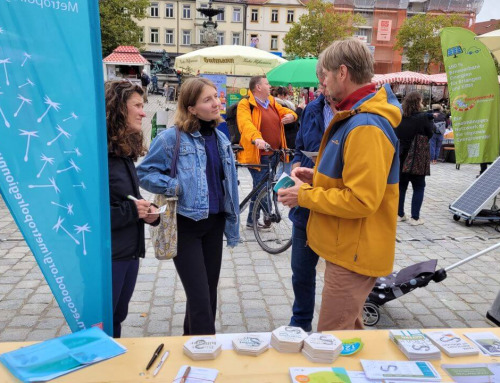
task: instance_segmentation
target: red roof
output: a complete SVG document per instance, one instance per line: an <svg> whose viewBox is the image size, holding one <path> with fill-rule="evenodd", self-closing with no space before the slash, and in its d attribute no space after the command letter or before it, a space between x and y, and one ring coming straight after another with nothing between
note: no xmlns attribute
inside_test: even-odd
<svg viewBox="0 0 500 383"><path fill-rule="evenodd" d="M111 54L106 57L103 61L108 63L139 64L150 64L149 61L142 56L137 48L133 46L118 46Z"/></svg>
<svg viewBox="0 0 500 383"><path fill-rule="evenodd" d="M500 28L500 20L496 19L491 19L491 20L483 22L478 22L473 26L473 30L477 35L481 35L492 31Z"/></svg>

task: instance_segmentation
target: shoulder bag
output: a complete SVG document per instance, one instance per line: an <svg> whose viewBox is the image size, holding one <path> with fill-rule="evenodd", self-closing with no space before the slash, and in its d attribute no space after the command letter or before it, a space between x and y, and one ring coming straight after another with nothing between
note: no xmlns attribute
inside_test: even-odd
<svg viewBox="0 0 500 383"><path fill-rule="evenodd" d="M430 175L430 152L429 141L428 137L418 134L414 138L409 149L408 154L403 163L402 169L402 173L414 175L422 175L426 176Z"/></svg>
<svg viewBox="0 0 500 383"><path fill-rule="evenodd" d="M167 206L166 211L160 215L160 223L156 226L150 226L151 241L154 249L155 257L159 260L165 260L174 258L177 254L177 196L171 197L167 197L161 194L156 194L153 203L159 207L165 205ZM177 172L177 166L180 144L180 130L176 125L176 142L171 167L169 174L170 178L176 178Z"/></svg>

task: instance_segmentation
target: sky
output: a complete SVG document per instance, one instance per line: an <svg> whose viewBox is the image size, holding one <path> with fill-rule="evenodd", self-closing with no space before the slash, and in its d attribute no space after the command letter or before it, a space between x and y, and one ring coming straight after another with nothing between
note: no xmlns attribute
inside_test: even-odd
<svg viewBox="0 0 500 383"><path fill-rule="evenodd" d="M487 21L491 19L500 19L500 1L498 0L484 0L484 4L479 13L477 16L476 21L477 22Z"/></svg>

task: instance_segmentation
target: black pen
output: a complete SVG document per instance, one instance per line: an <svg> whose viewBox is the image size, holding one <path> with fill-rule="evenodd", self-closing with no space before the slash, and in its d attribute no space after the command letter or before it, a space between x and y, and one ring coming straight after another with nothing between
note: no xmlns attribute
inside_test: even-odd
<svg viewBox="0 0 500 383"><path fill-rule="evenodd" d="M152 365L162 350L164 346L164 344L163 343L158 346L153 355L146 368L147 371Z"/></svg>

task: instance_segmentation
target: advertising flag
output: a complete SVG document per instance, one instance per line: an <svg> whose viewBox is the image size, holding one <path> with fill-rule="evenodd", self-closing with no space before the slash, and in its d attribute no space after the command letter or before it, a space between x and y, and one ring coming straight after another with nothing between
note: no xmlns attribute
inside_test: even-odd
<svg viewBox="0 0 500 383"><path fill-rule="evenodd" d="M111 255L106 131L98 1L75 0L0 0L0 192L33 254L72 332L98 325L112 336L111 271Z"/></svg>
<svg viewBox="0 0 500 383"><path fill-rule="evenodd" d="M492 162L498 157L500 144L499 137L499 85L496 69L489 50L484 44L475 39L476 34L466 29L455 27L443 28L440 33L442 50L448 81L448 86L455 146L456 163L481 163Z"/></svg>

